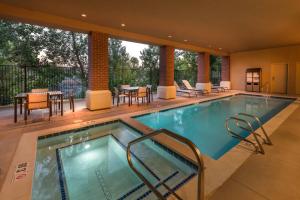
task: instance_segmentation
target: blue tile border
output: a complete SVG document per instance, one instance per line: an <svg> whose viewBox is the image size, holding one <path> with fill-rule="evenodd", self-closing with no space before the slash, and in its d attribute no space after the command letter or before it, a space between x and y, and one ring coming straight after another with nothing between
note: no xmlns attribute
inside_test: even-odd
<svg viewBox="0 0 300 200"><path fill-rule="evenodd" d="M153 143L169 153L170 154L184 163L196 171L198 170L198 166L191 162L187 160L178 154L161 144L153 140L151 140ZM150 173L159 181L160 181L159 177L141 160L132 152L131 153ZM196 175L198 175L195 173L193 173L184 179L171 190L175 191L189 180L195 176ZM175 172L164 180L155 186L157 189L161 184L166 182L179 173L177 170L176 172ZM125 145L117 138L113 135L112 134L113 138L125 149L126 152L127 148L126 145ZM138 199L140 200L148 196L148 195L153 191L149 190L140 197ZM134 191L130 191L130 194L127 193L126 196L127 197L139 189L138 187L138 189L134 189ZM169 194L171 192L167 192L169 193L164 195L166 198ZM120 199L124 199L123 195ZM140 188L145 185L143 184Z"/></svg>
<svg viewBox="0 0 300 200"><path fill-rule="evenodd" d="M145 168L146 169L159 181L160 181L160 179L148 166L140 159L132 152L131 153L135 159L137 159ZM115 137L112 133L111 135L117 142L117 143L121 145L125 151L126 153L127 149L126 145L125 145L116 137Z"/></svg>
<svg viewBox="0 0 300 200"><path fill-rule="evenodd" d="M38 140L46 139L52 137L58 136L66 134L74 133L90 129L91 128L93 128L101 126L115 123L120 122L122 123L121 120L117 119L119 120L114 120L106 122L99 123L85 126L83 127L78 128L64 131L59 132L45 135L44 136L40 136L39 135Z"/></svg>
<svg viewBox="0 0 300 200"><path fill-rule="evenodd" d="M165 183L170 180L174 177L180 172L176 171L174 172L163 180L163 181L158 183L158 184L155 185L155 188L158 188ZM150 191L149 189L148 191L144 193L144 194L137 198L137 200L141 200L143 199L152 193L151 189Z"/></svg>
<svg viewBox="0 0 300 200"><path fill-rule="evenodd" d="M121 120L114 120L102 123L89 125L84 127L65 131L38 137L38 140L41 140L49 138L66 134L70 134L86 130L92 128L109 124L118 123L125 125L128 128L133 130L140 135L144 134L136 128L132 126ZM66 146L62 147L56 149L56 156L58 172L59 177L60 191L62 200L68 200L68 195L64 177L64 171L63 171L61 159L59 154L59 150L66 147L73 146L79 143L73 143L75 144L70 144ZM193 163L167 147L156 141L151 139L148 139L158 146L175 158L179 160L195 170L199 167ZM143 183L134 188L123 196L118 199L122 200L126 198L141 188L146 185ZM135 155L133 153L132 155L160 182L160 178ZM181 186L194 176L197 174L193 173L185 179L180 182L173 190L177 190ZM126 146L119 141L113 134L109 134L98 137L87 140L88 141L98 139L105 136L112 136L122 147L126 149ZM142 199L148 196L152 191L148 191L140 197ZM173 176L169 177L162 182L170 180ZM166 197L170 194L165 194ZM163 184L161 183L157 187Z"/></svg>
<svg viewBox="0 0 300 200"><path fill-rule="evenodd" d="M178 153L174 151L170 148L153 139L148 139L150 140L173 156L186 164L191 167L195 170L198 170L198 166L183 155L181 155ZM141 131L129 124L125 122L122 121L120 122L124 124L135 131L142 136L144 135Z"/></svg>
<svg viewBox="0 0 300 200"><path fill-rule="evenodd" d="M56 149L56 153L57 165L59 177L60 191L62 200L66 200L68 199L67 196L67 192L65 188L64 173L62 167L62 165L59 153L59 149Z"/></svg>
<svg viewBox="0 0 300 200"><path fill-rule="evenodd" d="M158 112L166 112L166 111L175 109L180 108L186 107L203 103L207 102L220 100L225 98L229 98L235 96L243 95L244 96L250 96L265 97L264 95L254 94L236 93L238 94L233 94L226 96L219 97L215 99L205 99L200 102L192 103L186 105L182 105L177 107L171 108L162 109L158 111L154 111L143 114L132 116L131 118L135 119L136 118L147 115L152 114ZM293 100L293 101L297 99L298 98L290 97L284 97L272 96L272 95L269 97L273 98L289 100Z"/></svg>
<svg viewBox="0 0 300 200"><path fill-rule="evenodd" d="M141 188L145 186L145 185L146 184L142 183L140 184L131 190L121 197L116 200L124 200L125 199L132 194L137 191Z"/></svg>

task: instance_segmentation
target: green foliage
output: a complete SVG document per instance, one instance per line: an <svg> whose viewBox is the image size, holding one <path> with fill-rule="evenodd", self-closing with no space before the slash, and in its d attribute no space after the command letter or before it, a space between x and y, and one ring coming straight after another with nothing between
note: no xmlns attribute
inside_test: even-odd
<svg viewBox="0 0 300 200"><path fill-rule="evenodd" d="M87 88L88 44L88 38L86 34L60 30L33 25L0 20L0 70L1 76L6 78L0 80L0 91L2 96L5 93L15 94L26 89L23 83L25 72L21 69L10 69L10 65L21 66L27 66L28 71L27 80L27 90L36 87L43 87L54 88L66 79L81 80L82 88ZM141 51L139 59L135 57L130 57L126 50L126 47L122 45L122 41L117 39L111 38L109 41L109 87L111 88L126 84L142 86L150 83L155 89L159 83L159 47L151 45ZM191 84L195 85L197 78L197 65L196 60L197 54L189 51L175 50L175 80L180 84L183 79L189 80ZM211 56L212 79L214 84L218 82L221 68L221 57L215 56ZM72 67L72 71L66 69Z"/></svg>
<svg viewBox="0 0 300 200"><path fill-rule="evenodd" d="M144 84L142 85L144 85L148 84L153 85L154 88L156 88L158 84L159 80L159 47L151 45L149 45L149 47L144 49L141 53L140 59L142 60L142 70L145 71L144 76L140 77L138 78L140 78L139 82Z"/></svg>
<svg viewBox="0 0 300 200"><path fill-rule="evenodd" d="M177 83L180 84L182 80L187 80L193 85L195 85L197 81L197 63L196 61L197 57L197 53L193 52L180 50L176 50L175 53L175 71L174 78Z"/></svg>
<svg viewBox="0 0 300 200"><path fill-rule="evenodd" d="M219 85L221 80L221 66L222 58L221 56L217 56L211 55L210 57L211 73L211 77L210 77L212 84L214 84Z"/></svg>

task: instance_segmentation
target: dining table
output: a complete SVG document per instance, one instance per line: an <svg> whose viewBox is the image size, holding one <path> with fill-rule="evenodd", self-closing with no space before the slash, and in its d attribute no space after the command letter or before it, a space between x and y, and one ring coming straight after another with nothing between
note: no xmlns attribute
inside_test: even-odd
<svg viewBox="0 0 300 200"><path fill-rule="evenodd" d="M129 100L128 101L128 105L131 106L132 104L132 100L133 94L137 94L139 87L135 86L131 87L126 87L122 88L123 91L126 95L126 91L127 92Z"/></svg>
<svg viewBox="0 0 300 200"><path fill-rule="evenodd" d="M17 120L17 112L18 104L19 102L20 110L20 114L22 114L23 110L23 104L25 101L28 93L18 93L14 98L14 121L16 124ZM47 92L40 92L38 93L43 93L47 94L48 92L50 99L56 98L60 100L61 110L61 116L63 116L63 92L59 91L49 91Z"/></svg>

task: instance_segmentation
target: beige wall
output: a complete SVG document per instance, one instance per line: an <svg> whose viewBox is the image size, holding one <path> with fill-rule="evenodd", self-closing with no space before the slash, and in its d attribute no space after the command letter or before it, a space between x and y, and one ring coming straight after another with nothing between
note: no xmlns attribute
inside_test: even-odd
<svg viewBox="0 0 300 200"><path fill-rule="evenodd" d="M244 52L235 53L231 54L230 60L231 66L231 70L230 74L231 74L232 89L245 90L245 72L247 68L258 67L262 68L262 83L264 83L271 80L271 64L280 63L284 63L288 64L288 70L287 91L289 95L295 95L296 93L296 63L300 63L300 45L292 46L260 50Z"/></svg>

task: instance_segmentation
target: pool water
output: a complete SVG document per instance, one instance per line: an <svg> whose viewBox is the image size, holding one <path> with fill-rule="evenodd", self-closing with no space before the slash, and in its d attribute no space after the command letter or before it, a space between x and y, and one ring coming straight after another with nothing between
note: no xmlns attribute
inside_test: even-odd
<svg viewBox="0 0 300 200"><path fill-rule="evenodd" d="M153 129L165 128L189 139L199 148L202 153L214 159L218 159L233 147L239 143L239 141L228 134L225 125L226 118L233 116L237 113L242 112L255 115L259 117L264 124L267 121L291 103L294 99L278 98L267 98L259 96L247 95L236 95L229 97L220 99L172 109L135 117L135 119ZM245 137L249 136L247 132L241 130L237 130L241 136ZM259 126L252 121L251 122L256 129Z"/></svg>
<svg viewBox="0 0 300 200"><path fill-rule="evenodd" d="M97 200L101 199L105 200L120 199L156 199L154 195L144 183L136 176L127 163L126 154L126 148L129 141L141 136L139 133L121 122L113 122L115 123L97 126L81 130L76 130L69 133L46 138L39 138L38 145L33 184L32 195L32 200L49 200L63 199L80 200ZM132 146L133 163L152 184L156 186L159 191L166 196L170 193L160 184L163 182L175 191L177 189L196 174L197 167L192 163L158 143L151 140L147 140Z"/></svg>

